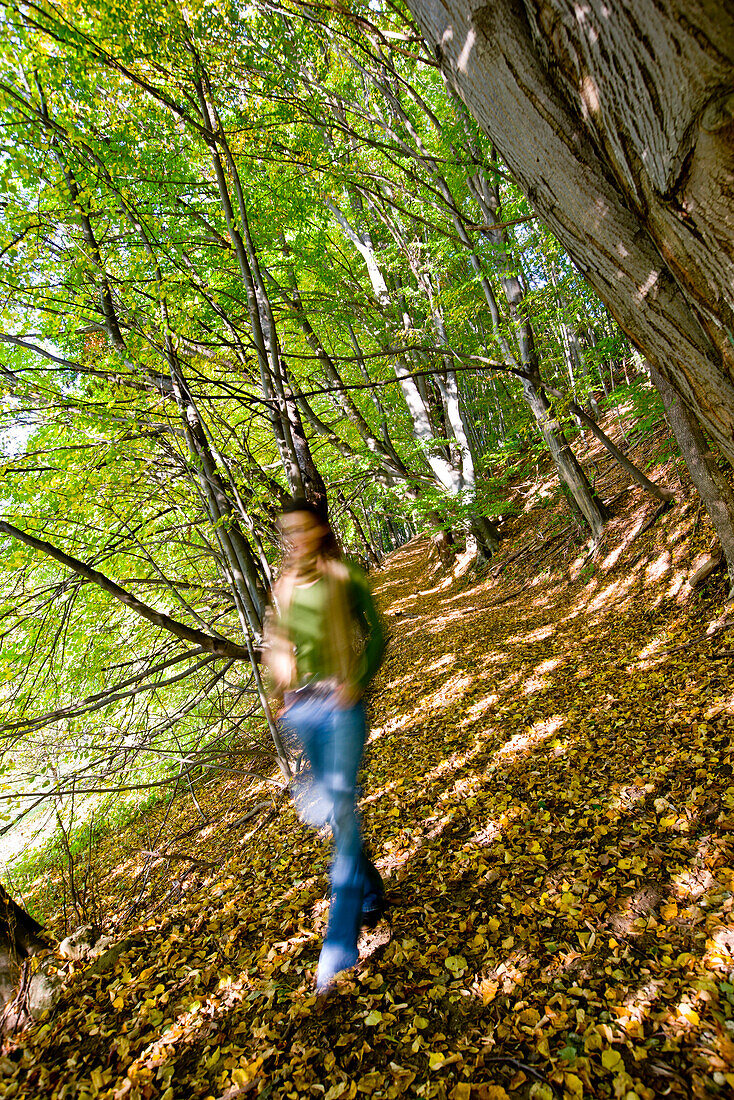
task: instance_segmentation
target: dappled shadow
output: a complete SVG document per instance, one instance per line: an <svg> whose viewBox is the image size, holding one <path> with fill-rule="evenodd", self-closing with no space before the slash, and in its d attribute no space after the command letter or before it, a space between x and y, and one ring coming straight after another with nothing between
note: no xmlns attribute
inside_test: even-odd
<svg viewBox="0 0 734 1100"><path fill-rule="evenodd" d="M367 838L394 904L392 922L363 943L361 968L341 981L341 995L321 1005L310 990L326 915L328 847L298 822L291 807L256 820L206 881L154 919L145 949L133 945L113 973L83 986L39 1045L45 1054L27 1079L37 1090L85 1078L96 1066L127 1095L152 1096L185 1081L186 1096L225 1096L228 1089L272 1090L273 1095L355 1095L394 1096L431 1078L421 1095L444 1096L458 1082L501 1081L514 1097L527 1097L535 1080L577 1081L592 1096L722 1095L732 1051L732 893L731 689L725 669L709 660L707 603L681 603L695 512L679 506L659 526L634 538L651 506L632 498L595 557L568 540L542 583L519 563L498 576L440 584L427 570L428 543L418 541L399 551L374 580L392 634L391 646L370 698L372 732L365 762L362 806ZM83 1030L82 1063L64 1067L72 1027ZM100 1023L96 1037L87 1024L92 1003Z"/></svg>

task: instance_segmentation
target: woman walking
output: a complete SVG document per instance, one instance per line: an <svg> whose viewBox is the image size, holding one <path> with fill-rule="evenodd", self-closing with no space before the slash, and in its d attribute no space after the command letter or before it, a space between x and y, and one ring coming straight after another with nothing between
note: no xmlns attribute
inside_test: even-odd
<svg viewBox="0 0 734 1100"><path fill-rule="evenodd" d="M327 931L319 960L315 986L320 993L329 990L337 973L354 965L358 959L357 941L361 924L374 926L385 907L383 886L380 875L363 850L356 808L356 779L367 733L361 695L380 664L384 648L384 635L363 571L342 560L335 534L317 507L304 499L295 499L284 508L278 524L284 547L283 569L274 591L275 607L271 610L266 631L265 654L276 698L283 698L282 725L299 739L310 766L314 795L307 818L314 825L330 823L335 844L330 873L331 898Z"/></svg>

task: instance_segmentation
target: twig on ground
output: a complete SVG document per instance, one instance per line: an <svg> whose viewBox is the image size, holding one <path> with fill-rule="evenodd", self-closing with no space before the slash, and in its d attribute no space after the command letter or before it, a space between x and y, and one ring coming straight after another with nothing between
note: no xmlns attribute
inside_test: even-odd
<svg viewBox="0 0 734 1100"><path fill-rule="evenodd" d="M276 805L271 798L258 803L248 811L245 815L226 825L226 829L234 829L239 827L255 817L262 811L267 809L274 810Z"/></svg>
<svg viewBox="0 0 734 1100"><path fill-rule="evenodd" d="M676 500L669 500L660 505L656 510L652 516L637 533L636 538L645 533L652 528L659 518L660 518L672 507Z"/></svg>
<svg viewBox="0 0 734 1100"><path fill-rule="evenodd" d="M210 861L204 860L200 858L180 853L168 853L155 850L143 850L141 854L154 859L160 859L173 862L188 862L194 865L210 869L216 866Z"/></svg>

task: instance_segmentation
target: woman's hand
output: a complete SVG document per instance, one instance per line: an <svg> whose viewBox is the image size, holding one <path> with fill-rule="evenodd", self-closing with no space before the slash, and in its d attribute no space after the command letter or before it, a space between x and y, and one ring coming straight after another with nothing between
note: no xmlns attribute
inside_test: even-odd
<svg viewBox="0 0 734 1100"><path fill-rule="evenodd" d="M348 709L354 706L358 702L362 695L362 691L360 687L350 682L343 682L335 691L335 699L338 706L343 709Z"/></svg>

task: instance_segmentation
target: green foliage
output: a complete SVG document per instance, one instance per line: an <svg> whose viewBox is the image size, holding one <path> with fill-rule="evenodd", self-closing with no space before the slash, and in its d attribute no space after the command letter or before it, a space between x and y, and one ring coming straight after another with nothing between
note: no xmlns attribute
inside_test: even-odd
<svg viewBox="0 0 734 1100"><path fill-rule="evenodd" d="M241 595L223 544L239 530L263 593L278 554L273 521L278 499L293 485L291 465L313 460L328 489L335 521L345 547L386 549L414 529L467 531L473 517L507 514L507 480L530 475L541 449L518 378L504 369L518 358L517 322L503 296L503 279L516 272L527 289L521 308L533 323L540 363L553 384L574 385L578 398L598 389L625 342L513 183L494 151L404 31L401 13L366 5L309 16L298 7L197 3L183 10L168 2L63 6L45 1L6 12L0 55L0 249L2 253L0 436L5 439L3 519L102 573L154 610L211 635L242 642ZM11 792L1 803L8 823L45 790L102 789L175 781L178 766L236 742L269 768L250 669L184 653L182 642L44 554L4 537L0 575L0 711ZM501 240L487 228L475 181L481 179L497 198L496 220L517 223ZM585 360L577 378L566 378L567 328L577 331ZM258 342L258 328L269 331L269 359ZM488 305L487 285L500 305L496 319Z"/></svg>

